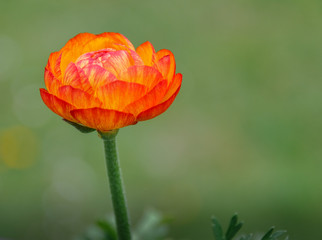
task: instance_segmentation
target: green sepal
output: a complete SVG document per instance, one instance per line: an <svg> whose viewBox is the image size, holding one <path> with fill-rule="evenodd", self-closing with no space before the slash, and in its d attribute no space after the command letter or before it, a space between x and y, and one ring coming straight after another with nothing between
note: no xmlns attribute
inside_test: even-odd
<svg viewBox="0 0 322 240"><path fill-rule="evenodd" d="M97 130L98 134L98 136L104 140L104 141L107 140L113 140L116 136L118 133L119 129L114 129L112 130L111 130L104 132Z"/></svg>
<svg viewBox="0 0 322 240"><path fill-rule="evenodd" d="M68 121L70 120L63 119L65 122L71 125L81 132L84 133L90 133L96 130L96 129L91 128L84 126L81 125L74 122Z"/></svg>

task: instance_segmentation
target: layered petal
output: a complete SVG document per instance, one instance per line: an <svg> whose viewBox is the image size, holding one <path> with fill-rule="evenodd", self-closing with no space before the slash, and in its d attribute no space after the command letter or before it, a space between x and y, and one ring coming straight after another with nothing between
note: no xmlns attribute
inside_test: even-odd
<svg viewBox="0 0 322 240"><path fill-rule="evenodd" d="M134 61L134 65L144 65L144 63L140 56L139 57L138 53L132 50L130 52L131 56Z"/></svg>
<svg viewBox="0 0 322 240"><path fill-rule="evenodd" d="M49 93L51 93L56 94L59 87L63 85L62 84L61 81L58 80L53 74L53 73L46 68L45 67L45 72L44 76L46 88L48 89Z"/></svg>
<svg viewBox="0 0 322 240"><path fill-rule="evenodd" d="M174 76L176 67L174 55L168 50L166 50L164 49L157 52L156 57L156 65L155 63L156 68L160 71L164 78L168 80L169 84L171 82Z"/></svg>
<svg viewBox="0 0 322 240"><path fill-rule="evenodd" d="M133 102L127 105L124 109L125 112L129 112L135 115L136 116L141 112L146 110L158 104L162 100L167 89L167 80L163 80L157 84L154 88L145 95L136 101Z"/></svg>
<svg viewBox="0 0 322 240"><path fill-rule="evenodd" d="M124 81L138 83L144 85L150 89L154 87L157 83L163 80L163 77L159 71L152 67L146 66L133 66L127 69L127 70L120 73L118 78Z"/></svg>
<svg viewBox="0 0 322 240"><path fill-rule="evenodd" d="M180 88L182 81L182 75L183 74L179 73L178 74L177 73L168 87L167 92L164 96L162 100L163 101L165 101L173 95L177 90L178 89Z"/></svg>
<svg viewBox="0 0 322 240"><path fill-rule="evenodd" d="M96 94L99 99L103 102L103 107L109 109L123 110L125 106L137 100L146 94L148 90L145 86L137 83L133 83L121 81L118 80L103 86L97 89Z"/></svg>
<svg viewBox="0 0 322 240"><path fill-rule="evenodd" d="M130 49L132 50L136 50L135 49L131 42L123 35L119 33L110 32L107 32L97 35L98 37L111 38L113 39L115 43L120 43L118 44L124 45Z"/></svg>
<svg viewBox="0 0 322 240"><path fill-rule="evenodd" d="M91 84L88 79L83 70L75 65L74 63L70 63L67 68L65 73L63 81L63 85L69 85L73 87L74 88L80 89L86 92L91 93L93 92Z"/></svg>
<svg viewBox="0 0 322 240"><path fill-rule="evenodd" d="M98 88L102 86L112 82L116 80L116 79L115 75L104 69L104 68L97 65L90 65L86 67L85 67L82 69L85 75L94 91Z"/></svg>
<svg viewBox="0 0 322 240"><path fill-rule="evenodd" d="M140 113L137 117L137 121L143 121L151 119L161 114L166 111L173 102L177 95L180 89L179 87L176 92L167 100L166 101L159 104Z"/></svg>
<svg viewBox="0 0 322 240"><path fill-rule="evenodd" d="M48 91L44 89L40 89L40 93L43 101L47 106L50 109L55 113L63 118L68 120L71 121L76 122L76 121L70 113L71 110L75 108L74 106L60 99L52 94L48 93Z"/></svg>
<svg viewBox="0 0 322 240"><path fill-rule="evenodd" d="M61 53L59 52L54 52L50 54L46 68L48 70L56 77L54 78L61 79L61 71L60 67L61 61Z"/></svg>
<svg viewBox="0 0 322 240"><path fill-rule="evenodd" d="M108 109L96 108L91 108L87 109L77 109L71 111L72 116L80 123L86 126L102 131L107 131L124 127L130 125L135 124L136 122L135 118L132 114Z"/></svg>
<svg viewBox="0 0 322 240"><path fill-rule="evenodd" d="M143 61L145 65L150 66L152 66L154 64L155 60L155 50L152 44L148 41L139 46L136 50L137 54L140 56Z"/></svg>
<svg viewBox="0 0 322 240"><path fill-rule="evenodd" d="M81 90L67 85L68 86L63 86L59 88L57 93L57 97L72 105L76 108L88 108L99 107L103 104L96 97Z"/></svg>
<svg viewBox="0 0 322 240"><path fill-rule="evenodd" d="M97 38L97 36L93 34L87 33L80 33L73 38L69 40L63 48L62 48L60 52L62 53L61 62L60 66L62 75L64 75L65 71L67 67L71 62L75 62L78 57L83 54L87 52L84 48L85 45L90 41L96 38ZM99 50L97 49L96 49L94 50ZM95 51L93 50L92 50L90 51Z"/></svg>
<svg viewBox="0 0 322 240"><path fill-rule="evenodd" d="M108 131L153 118L164 112L170 106L180 90L182 79L182 74L175 74L176 68L175 58L171 51L164 49L157 52L150 42L145 42L135 49L131 42L121 34L108 32L96 35L87 33L82 33L69 40L61 50L50 55L45 70L45 85L48 90L40 89L41 96L45 104L55 113L69 121L102 131Z"/></svg>
<svg viewBox="0 0 322 240"><path fill-rule="evenodd" d="M102 59L102 63L104 68L115 75L116 76L118 76L119 73L123 71L126 71L129 67L134 65L134 61L130 54L126 51L122 50L120 51L110 52L108 57L105 55Z"/></svg>

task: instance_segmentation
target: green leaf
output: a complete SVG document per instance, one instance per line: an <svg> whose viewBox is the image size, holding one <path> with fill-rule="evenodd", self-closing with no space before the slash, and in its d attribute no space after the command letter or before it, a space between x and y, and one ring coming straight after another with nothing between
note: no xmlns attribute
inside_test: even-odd
<svg viewBox="0 0 322 240"><path fill-rule="evenodd" d="M238 240L251 240L253 236L252 234L248 234L249 235L240 236L242 237Z"/></svg>
<svg viewBox="0 0 322 240"><path fill-rule="evenodd" d="M238 223L237 225L238 220L238 216L236 213L231 219L229 226L226 233L226 240L232 240L233 238L241 228L243 225L243 223Z"/></svg>
<svg viewBox="0 0 322 240"><path fill-rule="evenodd" d="M137 225L134 229L133 234L133 240L158 240L165 239L168 233L168 227L169 219L165 218L160 212L155 210L151 208L150 208L145 211L145 212L143 216Z"/></svg>
<svg viewBox="0 0 322 240"><path fill-rule="evenodd" d="M117 240L117 235L115 230L113 226L108 222L104 220L98 220L96 224L104 233L105 240Z"/></svg>
<svg viewBox="0 0 322 240"><path fill-rule="evenodd" d="M65 122L71 125L81 132L84 133L89 133L95 131L95 129L84 126L81 125L74 122L68 121L70 120L63 119Z"/></svg>
<svg viewBox="0 0 322 240"><path fill-rule="evenodd" d="M277 239L287 233L288 232L284 230L281 230L274 232L271 237L274 239Z"/></svg>
<svg viewBox="0 0 322 240"><path fill-rule="evenodd" d="M261 240L270 240L271 238L271 236L275 228L276 227L271 227L268 231L262 238Z"/></svg>
<svg viewBox="0 0 322 240"><path fill-rule="evenodd" d="M215 240L225 240L223 236L223 231L221 226L217 219L214 217L212 217L212 227L215 238Z"/></svg>

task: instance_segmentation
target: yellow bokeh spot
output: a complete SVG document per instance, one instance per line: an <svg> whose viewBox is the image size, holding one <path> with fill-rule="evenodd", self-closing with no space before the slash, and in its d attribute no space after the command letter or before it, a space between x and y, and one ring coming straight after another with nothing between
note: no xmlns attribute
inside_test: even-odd
<svg viewBox="0 0 322 240"><path fill-rule="evenodd" d="M29 128L22 126L15 126L6 129L0 132L0 161L4 163L4 165L10 168L20 169L30 167L35 162L38 149L38 142L36 137L34 133Z"/></svg>

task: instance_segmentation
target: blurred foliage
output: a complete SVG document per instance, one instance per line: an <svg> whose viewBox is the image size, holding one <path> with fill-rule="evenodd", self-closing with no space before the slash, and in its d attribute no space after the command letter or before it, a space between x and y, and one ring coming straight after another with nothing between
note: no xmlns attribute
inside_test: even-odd
<svg viewBox="0 0 322 240"><path fill-rule="evenodd" d="M164 217L163 217L161 213L151 208L146 210L143 216L138 223L134 228L132 232L132 236L133 240L164 240L168 234L168 227L169 219ZM83 237L79 237L75 240L117 240L116 229L114 220L109 219L106 219L97 221L96 225L89 228Z"/></svg>
<svg viewBox="0 0 322 240"><path fill-rule="evenodd" d="M118 147L132 220L136 224L146 206L154 206L175 219L171 225L170 235L175 239L213 239L212 232L207 230L209 215L214 212L219 219L226 219L228 213L238 211L248 222L243 228L247 232L263 229L273 223L288 231L292 240L306 239L308 231L311 239L322 239L320 224L322 220L321 149L322 137L322 69L322 2L318 0L274 0L270 1L256 0L236 1L214 0L154 0L122 1L108 0L27 0L2 0L0 4L0 203L0 237L12 240L70 239L81 234L88 225L112 210L107 182L102 143L95 133L82 135L46 108L39 96L39 88L44 87L43 76L49 54L60 49L68 39L81 32L101 33L107 31L121 32L137 46L148 40L158 49L166 48L172 50L177 60L177 71L183 73L182 89L174 103L166 113L155 119L122 129L118 136Z"/></svg>
<svg viewBox="0 0 322 240"><path fill-rule="evenodd" d="M215 240L229 240L238 239L234 236L239 232L243 225L243 223L238 223L238 217L236 213L231 219L229 225L225 234L223 234L222 226L221 225L216 218L212 218L213 227L212 225L214 236L215 236ZM281 240L283 236L283 240L289 240L288 236L285 237L286 231L284 230L274 231L274 227L271 227L267 232L260 237L260 236L256 237L252 234L245 234L239 237L238 240Z"/></svg>

